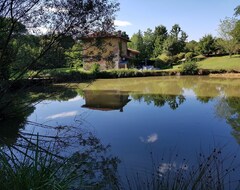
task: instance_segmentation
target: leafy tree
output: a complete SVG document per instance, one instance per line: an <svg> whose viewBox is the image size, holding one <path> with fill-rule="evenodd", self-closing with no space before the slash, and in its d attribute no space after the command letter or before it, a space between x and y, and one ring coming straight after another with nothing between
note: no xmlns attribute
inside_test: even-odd
<svg viewBox="0 0 240 190"><path fill-rule="evenodd" d="M212 35L208 34L210 35L206 35L200 39L198 46L198 49L201 54L208 55L208 56L216 50L215 41L215 40Z"/></svg>
<svg viewBox="0 0 240 190"><path fill-rule="evenodd" d="M150 59L152 56L153 55L154 47L155 36L151 29L148 28L147 31L144 32L143 40L144 48L145 46L144 50L145 56L147 59Z"/></svg>
<svg viewBox="0 0 240 190"><path fill-rule="evenodd" d="M178 53L183 52L185 48L186 42L188 36L187 35L184 31L183 32L178 24L175 24L172 28L168 37L164 42L163 48L165 52L173 56L173 55L177 55Z"/></svg>
<svg viewBox="0 0 240 190"><path fill-rule="evenodd" d="M153 57L156 57L162 54L163 52L163 44L166 39L167 39L168 33L166 27L162 25L155 27L154 36L154 44Z"/></svg>
<svg viewBox="0 0 240 190"><path fill-rule="evenodd" d="M131 38L131 42L129 43L129 47L133 49L138 50L140 53L138 57L139 61L141 60L145 60L146 56L145 46L144 44L142 31L140 29L135 35L134 33L132 37Z"/></svg>
<svg viewBox="0 0 240 190"><path fill-rule="evenodd" d="M65 54L67 57L67 61L69 66L72 67L76 67L76 68L80 66L82 66L82 46L80 42L77 42L77 43L73 45L73 47L69 49L69 50L65 52Z"/></svg>
<svg viewBox="0 0 240 190"><path fill-rule="evenodd" d="M222 39L222 41L219 41L219 45L223 47L227 53L229 53L230 58L235 51L236 50L238 41L237 40L234 36L234 32L233 32L236 26L237 21L238 20L234 18L230 18L226 17L225 19L220 21L220 24L218 29L219 35Z"/></svg>
<svg viewBox="0 0 240 190"><path fill-rule="evenodd" d="M239 5L234 9L235 11L235 16L239 16L240 14L240 5Z"/></svg>
<svg viewBox="0 0 240 190"><path fill-rule="evenodd" d="M240 21L238 20L235 25L235 27L232 31L231 34L235 40L236 39L239 43L240 41Z"/></svg>
<svg viewBox="0 0 240 190"><path fill-rule="evenodd" d="M192 52L196 54L198 50L198 42L197 42L193 40L192 41L186 42L186 47L185 48L186 52Z"/></svg>

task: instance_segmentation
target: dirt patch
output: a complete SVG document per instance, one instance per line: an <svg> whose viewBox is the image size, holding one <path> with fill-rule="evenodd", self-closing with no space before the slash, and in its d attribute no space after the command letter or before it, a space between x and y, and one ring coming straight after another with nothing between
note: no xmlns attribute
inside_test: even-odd
<svg viewBox="0 0 240 190"><path fill-rule="evenodd" d="M221 74L211 74L208 76L212 77L216 77L231 78L240 78L240 73L225 73Z"/></svg>

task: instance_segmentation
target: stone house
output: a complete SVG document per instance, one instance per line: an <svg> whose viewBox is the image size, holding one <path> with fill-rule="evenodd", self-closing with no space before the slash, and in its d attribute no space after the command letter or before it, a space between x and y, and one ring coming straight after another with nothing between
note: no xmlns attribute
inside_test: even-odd
<svg viewBox="0 0 240 190"><path fill-rule="evenodd" d="M129 50L126 43L130 42L128 35L124 32L119 31L114 33L108 34L110 33L93 34L87 37L82 38L83 46L83 64L85 69L89 69L90 68L92 64L97 63L100 65L100 69L103 70L108 69L112 69L127 68L127 67L129 60L137 56L139 53L138 51L130 49Z"/></svg>

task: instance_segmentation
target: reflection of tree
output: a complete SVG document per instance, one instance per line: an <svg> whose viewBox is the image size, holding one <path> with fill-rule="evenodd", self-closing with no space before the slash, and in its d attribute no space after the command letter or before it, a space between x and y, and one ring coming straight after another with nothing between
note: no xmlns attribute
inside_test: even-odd
<svg viewBox="0 0 240 190"><path fill-rule="evenodd" d="M22 92L17 94L15 93L10 94L6 94L1 98L0 107L0 144L10 144L14 143L19 136L19 130L25 126L27 118L34 110L34 106L38 103L43 100L67 100L76 96L77 96L77 92L68 88L59 86L48 86L42 87L38 86L40 87L31 88L31 91L20 91ZM9 101L3 101L7 99L12 99L11 103L9 105Z"/></svg>
<svg viewBox="0 0 240 190"><path fill-rule="evenodd" d="M227 123L230 124L233 129L232 135L236 138L239 144L240 144L240 98L238 97L225 97L227 98L223 98L219 99L218 103L216 106L216 111L217 115L221 118L226 119Z"/></svg>
<svg viewBox="0 0 240 190"><path fill-rule="evenodd" d="M142 95L140 94L133 94L131 95L134 100L142 101L142 100L148 104L154 103L154 106L161 107L165 105L167 103L170 107L170 108L174 110L178 108L179 106L180 105L186 100L184 96L182 95L174 95L156 94L151 95L147 94Z"/></svg>

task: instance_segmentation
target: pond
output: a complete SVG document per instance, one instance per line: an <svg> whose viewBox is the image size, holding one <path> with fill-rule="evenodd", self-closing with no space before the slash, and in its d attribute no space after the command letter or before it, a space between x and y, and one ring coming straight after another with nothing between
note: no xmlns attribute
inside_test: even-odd
<svg viewBox="0 0 240 190"><path fill-rule="evenodd" d="M238 154L239 150L240 136L240 79L228 79L220 78L180 76L166 77L132 78L118 79L98 80L88 84L83 85L73 84L65 84L69 88L61 89L61 86L55 87L60 89L56 94L49 92L47 96L42 92L37 92L42 94L33 109L25 118L28 121L23 124L21 119L18 123L19 127L14 129L6 134L6 141L10 144L19 143L20 137L31 133L46 136L55 136L60 133L63 137L68 131L72 135L78 130L91 133L100 140L102 144L111 146L108 153L119 158L118 172L121 177L131 176L135 173L139 173L144 175L151 174L155 166L162 173L173 168L182 168L182 160L187 160L186 170L199 161L199 155L204 154L211 154L214 149L218 148L225 154L221 155L228 165L234 161L238 166L240 162ZM71 140L70 145L59 153L64 155L74 151L80 149L79 143L75 140ZM44 124L45 127L34 125L32 123ZM47 127L48 126L58 126L57 130ZM72 126L75 130L71 132L68 126Z"/></svg>

